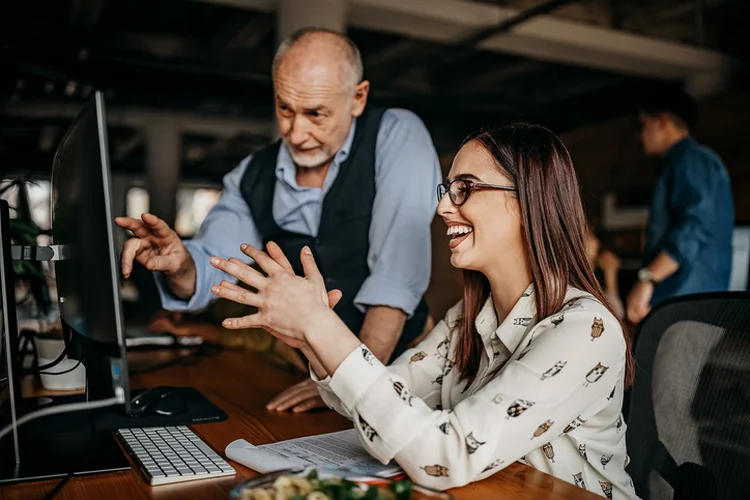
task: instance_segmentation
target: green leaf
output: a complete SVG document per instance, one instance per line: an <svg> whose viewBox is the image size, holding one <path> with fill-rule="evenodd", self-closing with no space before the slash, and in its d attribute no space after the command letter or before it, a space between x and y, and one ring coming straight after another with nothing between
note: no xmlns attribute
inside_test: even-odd
<svg viewBox="0 0 750 500"><path fill-rule="evenodd" d="M377 500L379 491L378 487L374 485L371 485L367 490L363 498L365 500Z"/></svg>
<svg viewBox="0 0 750 500"><path fill-rule="evenodd" d="M389 485L389 489L396 495L396 500L410 500L412 493L412 482L408 480L404 480L400 481L397 481Z"/></svg>

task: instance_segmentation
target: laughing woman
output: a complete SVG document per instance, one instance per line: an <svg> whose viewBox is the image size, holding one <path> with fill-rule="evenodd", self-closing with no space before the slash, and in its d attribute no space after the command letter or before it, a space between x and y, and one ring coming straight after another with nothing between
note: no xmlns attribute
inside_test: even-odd
<svg viewBox="0 0 750 500"><path fill-rule="evenodd" d="M452 265L464 271L463 300L453 307L425 340L388 366L381 364L330 309L341 294L327 291L309 248L301 256L306 278L296 277L277 245L268 244L269 255L243 244L243 251L267 273L267 277L239 261L214 258L211 263L259 291L256 295L225 281L213 287L214 294L260 308L257 314L225 321L226 328L261 326L306 355L324 400L329 406L352 420L367 451L384 463L394 459L415 482L441 490L481 480L518 460L609 499L636 499L626 468L625 425L621 414L623 391L632 376L632 359L622 327L609 308L587 260L584 244L585 222L576 176L569 154L560 139L543 127L518 124L470 135L457 155L445 184L438 187L438 213L447 224Z"/></svg>

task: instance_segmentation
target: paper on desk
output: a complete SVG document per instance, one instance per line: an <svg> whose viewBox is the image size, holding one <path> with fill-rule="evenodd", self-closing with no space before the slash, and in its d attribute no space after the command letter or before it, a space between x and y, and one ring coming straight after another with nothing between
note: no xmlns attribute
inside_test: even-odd
<svg viewBox="0 0 750 500"><path fill-rule="evenodd" d="M392 462L385 466L370 455L360 444L355 429L345 431L306 437L265 445L255 446L242 439L230 443L225 450L226 457L259 472L266 473L300 466L331 467L344 467L359 474L384 477L396 476L403 472L399 466Z"/></svg>

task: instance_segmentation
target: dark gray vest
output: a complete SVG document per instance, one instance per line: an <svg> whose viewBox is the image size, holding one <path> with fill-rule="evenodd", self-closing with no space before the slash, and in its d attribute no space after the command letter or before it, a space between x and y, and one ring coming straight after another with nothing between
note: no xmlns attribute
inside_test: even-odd
<svg viewBox="0 0 750 500"><path fill-rule="evenodd" d="M334 310L355 334L359 335L365 315L353 305L353 300L370 272L367 260L369 245L369 231L376 188L375 183L376 142L384 109L368 107L358 120L349 156L341 165L337 177L324 198L318 235L314 237L282 230L274 220L272 210L276 181L276 166L281 141L276 142L253 155L240 184L241 192L250 209L255 224L263 238L264 246L269 241L275 241L284 252L298 276L303 274L299 255L305 244L311 248L328 290L339 289L344 294ZM428 311L423 298L411 319L407 321L392 359L405 350L409 342L418 336L424 327ZM404 251L409 251L408 242L404 242Z"/></svg>

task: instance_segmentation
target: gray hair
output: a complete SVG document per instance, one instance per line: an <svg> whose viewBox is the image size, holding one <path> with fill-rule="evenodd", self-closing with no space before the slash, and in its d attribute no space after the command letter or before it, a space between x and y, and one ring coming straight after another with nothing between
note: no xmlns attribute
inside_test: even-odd
<svg viewBox="0 0 750 500"><path fill-rule="evenodd" d="M363 65L360 52L356 44L347 36L332 30L323 28L307 27L296 31L280 43L273 59L272 68L272 75L275 77L276 72L285 54L294 46L303 41L307 36L317 34L327 34L335 36L342 44L343 54L349 67L349 83L351 90L363 80Z"/></svg>

